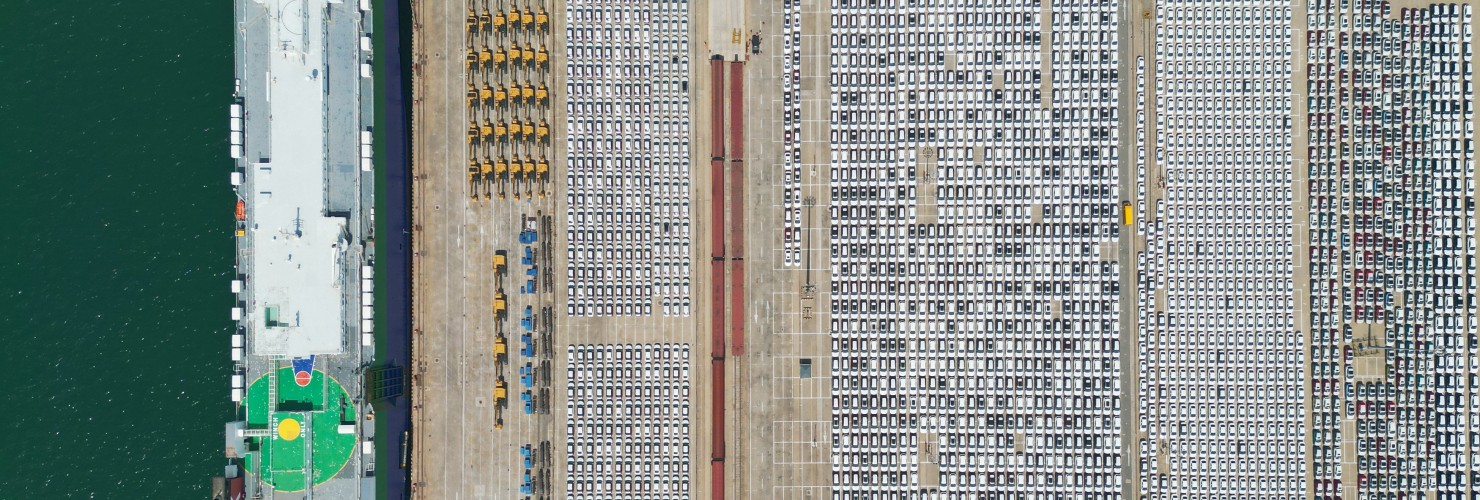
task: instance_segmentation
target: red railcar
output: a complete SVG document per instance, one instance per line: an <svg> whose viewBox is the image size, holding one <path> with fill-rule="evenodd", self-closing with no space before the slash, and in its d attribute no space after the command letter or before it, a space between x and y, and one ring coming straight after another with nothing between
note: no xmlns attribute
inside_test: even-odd
<svg viewBox="0 0 1480 500"><path fill-rule="evenodd" d="M730 245L726 250L726 255L732 258L744 257L745 239L744 213L745 209L743 170L743 164L738 160L731 160L728 185L728 198L730 217L729 225L733 235L730 241Z"/></svg>
<svg viewBox="0 0 1480 500"><path fill-rule="evenodd" d="M724 62L722 56L716 54L711 60L711 80L713 87L713 92L711 98L711 157L725 157L725 149L723 128L725 115L724 110L724 85Z"/></svg>
<svg viewBox="0 0 1480 500"><path fill-rule="evenodd" d="M724 162L722 158L712 158L711 163L711 211L712 225L711 231L712 249L712 257L716 259L723 259L726 255L724 242L726 229L724 212L725 192L725 183Z"/></svg>
<svg viewBox="0 0 1480 500"><path fill-rule="evenodd" d="M711 335L711 356L715 358L723 358L725 354L725 304L724 300L725 280L723 264L723 260L712 260L711 265L712 283L711 316L712 320Z"/></svg>
<svg viewBox="0 0 1480 500"><path fill-rule="evenodd" d="M712 463L712 491L711 498L714 500L722 500L725 498L724 485L724 472L725 468L723 460L714 460Z"/></svg>
<svg viewBox="0 0 1480 500"><path fill-rule="evenodd" d="M744 119L745 115L743 109L743 74L744 62L732 61L730 65L730 91L729 95L730 103L730 154L732 160L744 159Z"/></svg>
<svg viewBox="0 0 1480 500"><path fill-rule="evenodd" d="M713 359L712 364L713 395L712 400L712 460L723 461L725 456L725 359Z"/></svg>
<svg viewBox="0 0 1480 500"><path fill-rule="evenodd" d="M745 285L744 276L744 261L737 258L729 262L731 278L730 301L730 319L731 339L733 355L738 356L744 353L744 333L745 325L744 292Z"/></svg>

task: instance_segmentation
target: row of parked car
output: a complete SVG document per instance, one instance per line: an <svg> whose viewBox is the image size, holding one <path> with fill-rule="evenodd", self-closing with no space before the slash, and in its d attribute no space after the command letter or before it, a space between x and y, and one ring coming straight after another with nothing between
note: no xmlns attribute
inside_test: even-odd
<svg viewBox="0 0 1480 500"><path fill-rule="evenodd" d="M570 346L567 352L567 493L572 498L608 499L687 498L690 456L689 362L690 350L687 344L663 343L659 344L579 344Z"/></svg>
<svg viewBox="0 0 1480 500"><path fill-rule="evenodd" d="M1447 498L1468 495L1464 437L1476 428L1465 420L1470 402L1462 381L1472 379L1476 324L1472 307L1463 306L1462 296L1474 292L1475 265L1473 155L1472 65L1473 6L1454 2L1401 9L1386 2L1353 2L1346 11L1335 1L1320 0L1309 3L1309 100L1310 288L1304 297L1310 302L1312 445L1315 493L1329 497L1341 493L1341 463L1329 458L1344 444L1343 423L1354 420L1359 446L1351 457L1365 476L1362 494L1392 494L1393 486L1428 480L1430 495ZM1433 464L1414 471L1380 465L1415 461ZM1410 368L1426 373L1421 382L1394 374ZM1385 377L1376 377L1369 366L1391 369Z"/></svg>
<svg viewBox="0 0 1480 500"><path fill-rule="evenodd" d="M795 262L810 203L799 196L802 184L829 182L831 204L813 209L812 222L827 221L831 245L831 367L833 490L835 498L914 498L924 488L938 490L938 498L978 498L1022 485L1010 498L1112 498L1120 494L1117 464L1082 462L1083 456L1114 456L1120 443L1108 429L1080 429L1119 421L1112 385L1118 383L1117 274L1101 246L1118 241L1117 148L1116 3L1091 1L1056 3L1047 21L1039 4L1027 2L943 3L855 1L833 3L831 37L831 165L822 179L800 160L800 2L784 1L783 115L785 124L784 221L792 231L787 257ZM910 439L938 429L939 476L932 478L912 462L920 451ZM1053 71L1042 71L1042 24L1051 24ZM1010 442L1018 433L1031 445L1018 454ZM1006 410L1017 419L996 419Z"/></svg>
<svg viewBox="0 0 1480 500"><path fill-rule="evenodd" d="M572 271L568 278L569 314L583 316L653 315L655 292L663 315L687 315L689 260L688 41L688 4L682 1L604 2L581 0L567 4L568 101L568 204L568 258Z"/></svg>
<svg viewBox="0 0 1480 500"><path fill-rule="evenodd" d="M1304 498L1302 383L1303 355L1294 313L1293 224L1299 224L1292 206L1291 149L1292 73L1305 70L1292 68L1289 3L1254 1L1214 8L1204 3L1178 0L1159 11L1156 70L1157 122L1139 127L1154 128L1158 141L1139 154L1155 157L1163 173L1148 179L1143 169L1135 180L1140 201L1159 193L1156 204L1137 203L1136 234L1145 239L1145 253L1137 253L1138 327L1143 344L1140 372L1157 374L1137 387L1150 445L1141 450L1143 464L1164 460L1202 483L1195 485L1155 473L1142 482L1147 491L1171 498L1207 494L1223 497ZM1138 80L1137 95L1144 95L1146 82Z"/></svg>

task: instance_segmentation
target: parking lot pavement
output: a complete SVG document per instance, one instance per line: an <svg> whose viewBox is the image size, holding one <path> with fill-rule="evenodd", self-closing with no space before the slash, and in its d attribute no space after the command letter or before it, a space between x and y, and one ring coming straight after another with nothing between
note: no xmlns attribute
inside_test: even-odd
<svg viewBox="0 0 1480 500"><path fill-rule="evenodd" d="M1195 2L1045 5L1012 2L991 5L983 18L944 18L903 8L885 23L864 7L811 0L629 4L575 1L570 22L563 0L549 5L552 29L613 27L620 44L578 31L551 47L551 191L547 198L470 203L467 185L464 7L456 3L415 5L414 390L413 489L417 498L483 498L516 495L523 482L525 444L537 457L531 480L553 497L593 494L584 482L632 480L694 498L710 496L711 379L708 320L724 305L709 304L706 244L711 234L709 177L707 161L710 78L703 62L714 53L745 60L746 307L746 354L726 358L726 497L824 498L836 493L960 491L1002 480L1018 460L1066 461L1090 491L1129 498L1185 496L1193 490L1169 477L1170 464L1201 469L1219 492L1251 475L1264 480L1263 497L1297 498L1333 493L1300 487L1356 472L1311 460L1303 473L1290 449L1343 446L1355 430L1311 402L1387 404L1380 396L1344 394L1340 375L1319 378L1303 401L1299 373L1346 373L1336 328L1349 324L1368 334L1399 328L1373 319L1412 305L1412 291L1367 286L1350 313L1327 307L1341 290L1320 286L1344 275L1408 277L1407 264L1364 257L1373 240L1361 238L1351 259L1339 260L1337 217L1364 213L1365 194L1334 192L1336 168L1319 152L1341 138L1304 99L1335 88L1307 80L1303 69L1306 39L1305 3L1248 2L1213 13ZM608 349L689 353L677 376L595 375L612 360L578 357ZM688 406L688 419L659 418L656 438L622 437L616 431L618 384L657 411ZM1214 450L1188 446L1209 424L1262 430L1275 451L1246 467L1225 467L1247 439L1219 436ZM1426 5L1421 16L1397 9L1383 22L1426 28L1428 44L1452 44L1466 18ZM1469 225L1424 229L1442 248L1432 262L1438 279L1464 280L1474 271L1443 267L1478 236ZM523 294L520 231L527 214L544 215L536 258L552 284ZM1437 113L1436 140L1425 151L1437 161L1470 154L1446 149L1476 135L1470 117ZM1475 183L1458 191L1388 195L1383 202L1456 217ZM1458 75L1439 71L1404 81L1439 85L1407 98L1446 113L1459 107ZM1399 148L1390 162L1425 185L1460 186L1466 174L1447 163L1429 169ZM1209 76L1207 55L1187 43L1201 35L1250 41L1221 49L1219 64L1254 63L1235 75ZM620 475L593 468L628 444L662 464ZM926 35L947 41L923 59L879 59L880 50ZM508 251L507 320L495 320L490 306L500 287L489 261L497 250ZM1427 332L1467 323L1462 311L1441 303ZM582 5L644 12L646 23L585 14ZM995 460L983 472L953 466L964 452L985 450ZM1268 411L1231 411L1194 405L1208 394ZM962 46L959 30L992 34L1001 22L1024 28ZM532 310L534 355L520 354L523 308ZM510 391L499 430L492 391L501 375ZM1459 360L1438 349L1440 377L1461 376ZM508 366L496 365L492 345L501 330L510 349ZM1462 50L1404 56L1457 64ZM1473 397L1468 388L1436 387L1444 397ZM1043 385L1072 387L1070 399L1040 391ZM1215 373L1217 383L1173 376L1187 372ZM520 395L527 387L537 403L527 416ZM1301 345L1326 345L1300 364ZM1133 224L1120 220L1122 201L1132 203ZM608 139L635 142L626 150L595 142ZM872 87L898 77L891 96ZM1065 480L1044 488L1080 494ZM763 42L759 54L746 51L753 34ZM593 418L561 423L585 407ZM1258 384L1261 394L1222 390ZM884 465L881 453L910 460ZM1216 15L1240 20L1233 32Z"/></svg>

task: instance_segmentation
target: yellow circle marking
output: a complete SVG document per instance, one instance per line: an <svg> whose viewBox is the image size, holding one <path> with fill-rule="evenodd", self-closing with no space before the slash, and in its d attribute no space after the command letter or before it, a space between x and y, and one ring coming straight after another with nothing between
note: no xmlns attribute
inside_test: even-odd
<svg viewBox="0 0 1480 500"><path fill-rule="evenodd" d="M296 439L300 436L301 428L300 424L296 419L286 418L279 422L277 429L278 437L286 441L291 441Z"/></svg>

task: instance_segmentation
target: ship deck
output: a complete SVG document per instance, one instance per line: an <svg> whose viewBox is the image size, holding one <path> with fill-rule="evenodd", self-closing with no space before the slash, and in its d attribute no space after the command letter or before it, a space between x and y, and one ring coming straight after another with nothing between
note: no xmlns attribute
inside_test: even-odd
<svg viewBox="0 0 1480 500"><path fill-rule="evenodd" d="M372 80L363 64L370 57L367 30L373 21L367 3L318 0L238 0L236 6L236 99L242 110L237 165L236 197L245 203L245 217L239 223L236 278L246 284L237 296L243 352L233 359L240 396L234 422L226 424L226 453L245 469L248 496L375 498L373 447L363 445L375 438L372 411L362 383L364 368L374 360L372 287L366 269L374 263L373 236L374 169L368 140L373 134ZM303 361L315 358L305 369L313 383L298 387L289 360Z"/></svg>

